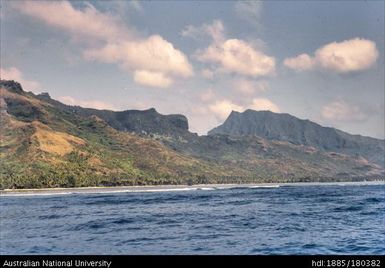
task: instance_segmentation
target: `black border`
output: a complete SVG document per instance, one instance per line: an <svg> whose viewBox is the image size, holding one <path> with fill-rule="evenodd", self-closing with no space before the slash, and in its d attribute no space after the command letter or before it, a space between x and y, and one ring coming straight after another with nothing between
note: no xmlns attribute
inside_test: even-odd
<svg viewBox="0 0 385 268"><path fill-rule="evenodd" d="M0 267L103 267L135 267L142 266L146 267L146 265L185 267L189 265L207 265L211 263L217 267L220 265L224 265L240 267L294 267L299 268L304 267L325 268L344 267L348 268L369 267L385 267L385 255L290 255L202 255L0 255ZM56 261L72 261L72 266L43 266L43 260ZM29 261L38 261L40 265L36 266L31 265L27 266L21 265L5 266L5 261L11 262L20 261ZM105 265L90 265L76 266L75 260L86 261L90 262L95 261ZM111 262L110 266L105 266L106 262Z"/></svg>

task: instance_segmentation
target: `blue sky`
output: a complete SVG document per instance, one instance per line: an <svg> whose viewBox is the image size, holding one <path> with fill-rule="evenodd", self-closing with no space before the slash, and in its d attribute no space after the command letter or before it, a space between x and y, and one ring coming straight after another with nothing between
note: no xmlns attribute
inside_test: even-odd
<svg viewBox="0 0 385 268"><path fill-rule="evenodd" d="M224 121L231 110L243 111L247 108L293 114L300 118L312 120L326 126L332 126L351 133L384 138L384 1L152 1L26 1L7 1L1 0L1 78L19 80L27 91L48 92L52 97L68 104L118 110L155 108L163 114L180 113L188 117L191 131L203 134Z"/></svg>

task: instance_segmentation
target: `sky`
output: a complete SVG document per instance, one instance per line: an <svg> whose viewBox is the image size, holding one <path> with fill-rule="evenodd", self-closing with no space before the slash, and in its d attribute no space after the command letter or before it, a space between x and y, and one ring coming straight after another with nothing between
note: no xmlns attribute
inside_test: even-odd
<svg viewBox="0 0 385 268"><path fill-rule="evenodd" d="M203 135L209 130L223 123L232 110L241 112L247 109L262 110L290 114L303 119L307 119L351 133L384 139L384 90L384 30L384 1L155 1L1 1L1 78L19 81L25 90L36 93L48 92L51 97L67 104L100 109L123 110L136 109L143 110L153 107L162 114L183 114L188 117L190 131Z"/></svg>

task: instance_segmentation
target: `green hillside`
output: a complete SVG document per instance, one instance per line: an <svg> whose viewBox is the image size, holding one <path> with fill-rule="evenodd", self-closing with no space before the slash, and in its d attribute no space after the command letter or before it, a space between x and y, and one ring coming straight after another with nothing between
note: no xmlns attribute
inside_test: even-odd
<svg viewBox="0 0 385 268"><path fill-rule="evenodd" d="M235 138L223 135L199 136L188 132L185 117L176 115L170 116L161 115L152 110L146 113L125 111L117 115L113 112L67 106L51 99L45 95L36 95L23 91L18 82L1 80L0 85L0 188L78 187L90 186L219 183L243 182L313 181L326 180L346 180L383 177L384 173L382 168L362 158L327 152L322 152L312 147L290 144L286 142L272 141L257 137ZM111 120L103 119L107 114ZM135 120L138 115L142 120ZM146 129L142 131L143 124ZM173 127L175 131L170 132Z"/></svg>

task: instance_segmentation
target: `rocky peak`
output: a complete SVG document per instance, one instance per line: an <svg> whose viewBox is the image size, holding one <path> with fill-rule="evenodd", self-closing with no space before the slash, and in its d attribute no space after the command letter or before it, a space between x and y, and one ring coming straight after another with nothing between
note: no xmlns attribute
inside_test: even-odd
<svg viewBox="0 0 385 268"><path fill-rule="evenodd" d="M25 93L24 92L21 85L17 82L13 80L0 80L0 87L4 87L5 88L11 92L19 94Z"/></svg>
<svg viewBox="0 0 385 268"><path fill-rule="evenodd" d="M37 98L44 100L51 100L51 98L49 94L50 93L44 92L39 94L38 93Z"/></svg>
<svg viewBox="0 0 385 268"><path fill-rule="evenodd" d="M324 151L336 152L355 156L357 154L384 167L384 140L381 140L357 135L353 135L328 127L324 127L308 120L303 120L288 114L280 114L267 111L261 111L247 110L242 113L236 112L232 112L223 124L209 131L209 135L219 134L239 137L244 136L257 136L271 140L283 141L299 145L311 146Z"/></svg>

